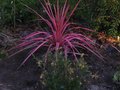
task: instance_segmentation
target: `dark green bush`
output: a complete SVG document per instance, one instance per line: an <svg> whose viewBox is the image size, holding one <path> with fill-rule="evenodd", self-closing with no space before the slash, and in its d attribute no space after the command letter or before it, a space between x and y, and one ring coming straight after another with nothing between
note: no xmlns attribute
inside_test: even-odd
<svg viewBox="0 0 120 90"><path fill-rule="evenodd" d="M25 22L28 22L34 18L35 16L32 14L31 13L27 8L26 10L26 6L25 8L21 3L21 2L26 4L32 7L33 5L35 8L36 4L35 6L36 2L36 0L0 0L0 25L13 25L19 23L20 24L21 22L21 24Z"/></svg>
<svg viewBox="0 0 120 90"><path fill-rule="evenodd" d="M120 19L115 17L107 16L102 16L96 19L96 21L95 30L102 31L106 33L108 35L117 36L115 35L120 35L119 26L120 28Z"/></svg>
<svg viewBox="0 0 120 90"><path fill-rule="evenodd" d="M1 11L0 16L0 20L1 18L0 22L1 20L0 24L12 24L12 26L15 22L17 23L21 23L28 22L32 19L34 18L34 14L31 14L29 10L20 3L21 2L28 5L29 6L36 10L36 9L40 9L41 8L36 8L36 4L39 2L35 0L1 0L0 3L0 13ZM88 19L90 15L91 10L90 10L91 8L89 7L92 6L90 2L90 6L89 4L87 1L81 0L81 2L78 9L80 9L75 11L77 11L74 16L74 17L81 18L87 18L86 20L90 21ZM68 0L71 8L73 8L75 5L77 1L78 0ZM53 0L50 0L51 3L55 3L57 1ZM60 0L61 5L63 2L64 4L64 0Z"/></svg>
<svg viewBox="0 0 120 90"><path fill-rule="evenodd" d="M120 28L120 0L101 0L98 5L97 10L97 12L95 12L97 15L98 16L94 18L94 29L99 31L103 31L108 35L117 36L115 35L120 35L119 26Z"/></svg>

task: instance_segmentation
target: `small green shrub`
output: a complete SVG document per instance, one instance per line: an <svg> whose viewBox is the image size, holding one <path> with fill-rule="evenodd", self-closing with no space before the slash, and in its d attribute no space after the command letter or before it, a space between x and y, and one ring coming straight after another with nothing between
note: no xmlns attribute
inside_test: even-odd
<svg viewBox="0 0 120 90"><path fill-rule="evenodd" d="M84 90L84 85L86 82L86 80L89 74L88 68L86 62L85 62L83 57L80 58L78 62L78 63L75 64L71 61L73 60L65 60L62 55L60 55L59 53L57 61L56 59L55 61L55 57L52 57L54 56L49 54L49 57L46 63L45 61L43 66L43 62L41 63L41 59L38 63L40 64L38 64L42 69L44 65L45 66L40 76L40 80L45 88L48 90ZM42 62L43 61L45 60L42 60Z"/></svg>
<svg viewBox="0 0 120 90"><path fill-rule="evenodd" d="M1 49L0 52L0 60L6 57L5 51L4 53Z"/></svg>
<svg viewBox="0 0 120 90"><path fill-rule="evenodd" d="M113 81L118 84L120 84L120 71L118 71L114 74L113 79Z"/></svg>

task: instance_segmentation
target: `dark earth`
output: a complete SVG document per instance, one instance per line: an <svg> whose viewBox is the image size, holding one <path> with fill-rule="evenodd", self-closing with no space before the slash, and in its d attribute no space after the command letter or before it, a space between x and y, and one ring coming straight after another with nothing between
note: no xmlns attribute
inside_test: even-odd
<svg viewBox="0 0 120 90"><path fill-rule="evenodd" d="M37 64L35 60L32 60L32 58L23 66L19 69L17 71L17 68L25 57L26 56L26 52L23 52L11 58L5 58L0 60L0 90L43 90L41 85L39 81L40 73L40 69ZM118 67L120 70L120 53L119 53L113 48L109 46L106 46L106 50L100 50L103 55L104 55L105 59L104 61L100 60L96 57L93 55L89 55L85 57L85 59L88 64L89 68L91 72L91 79L87 79L91 81L89 81L88 85L86 85L87 89L88 90L120 90L120 84L113 82L113 77L114 73L118 70ZM0 50L3 51L8 51L6 50L14 45L15 45L15 41L18 40L19 36L24 36L32 32L32 29L30 27L29 32L22 28L18 28L19 29L18 32L14 32L15 33L14 36L12 32L12 35L11 32L7 33L5 32L9 32L7 30L1 33L6 34L0 36L2 38L0 38L2 43L0 45ZM11 40L7 40L5 35L8 35ZM22 32L21 30L22 29Z"/></svg>
<svg viewBox="0 0 120 90"><path fill-rule="evenodd" d="M39 80L38 82L39 78L39 70L35 62L36 61L31 60L31 61L28 62L30 63L25 64L23 67L18 70L17 69L17 68L20 64L21 62L19 61L24 59L20 57L24 55L18 55L18 57L16 57L9 59L0 61L0 90L40 90L37 84L38 84Z"/></svg>

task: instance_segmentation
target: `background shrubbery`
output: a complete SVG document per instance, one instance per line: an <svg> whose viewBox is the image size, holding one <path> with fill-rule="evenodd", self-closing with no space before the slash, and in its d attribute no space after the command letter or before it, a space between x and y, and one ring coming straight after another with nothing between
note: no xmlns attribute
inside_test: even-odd
<svg viewBox="0 0 120 90"><path fill-rule="evenodd" d="M78 23L81 23L85 25L89 26L94 29L100 31L104 31L106 34L111 35L118 35L120 32L119 33L120 21L120 0L81 0L80 4L75 13L73 17L73 21L74 20L78 21ZM32 11L29 10L20 3L21 2L28 5L34 9L40 11L41 11L41 7L37 0L0 0L0 26L2 26L7 25L5 26L11 25L13 26L25 23L27 24L30 23L35 20L35 15L30 12ZM78 0L69 0L69 2L71 6L72 9ZM55 0L49 0L53 3L55 3ZM65 0L60 0L61 3L65 2L63 1Z"/></svg>
<svg viewBox="0 0 120 90"><path fill-rule="evenodd" d="M116 35L120 34L119 27L120 29L120 0L101 0L98 4L97 10L98 14L96 18L95 16L94 22L95 20L94 25L95 30L102 31L104 31L106 34L115 36Z"/></svg>
<svg viewBox="0 0 120 90"><path fill-rule="evenodd" d="M31 21L29 20L33 20L35 16L29 11L27 11L29 10L20 3L22 2L32 7L32 6L36 7L35 3L36 5L36 0L0 0L0 26L8 25L12 25L13 26L15 24L21 24L26 23Z"/></svg>

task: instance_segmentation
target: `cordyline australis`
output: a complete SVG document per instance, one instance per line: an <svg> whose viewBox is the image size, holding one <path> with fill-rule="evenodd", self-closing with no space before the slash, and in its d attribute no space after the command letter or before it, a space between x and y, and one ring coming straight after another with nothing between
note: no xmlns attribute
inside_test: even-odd
<svg viewBox="0 0 120 90"><path fill-rule="evenodd" d="M59 4L59 0L57 0L57 4L52 7L49 1L50 0L44 0L44 3L40 2L48 17L49 18L45 18L39 14L34 10L26 5L25 6L29 8L31 10L41 19L46 23L49 28L49 31L45 31L41 30L36 32L31 33L31 34L26 36L21 39L22 43L21 43L15 47L10 50L12 50L17 48L20 49L19 51L13 54L14 55L24 50L28 49L32 48L31 49L28 56L26 58L21 64L20 67L34 54L37 50L43 47L47 47L46 55L49 53L47 52L55 51L57 52L61 50L61 52L62 50L66 59L69 52L70 53L74 56L75 60L77 60L77 56L75 55L80 55L78 48L82 48L88 50L100 58L102 57L99 53L95 48L95 43L89 38L84 34L82 33L75 33L74 30L77 30L88 31L92 32L93 31L89 29L70 22L70 19L77 7L80 2L80 0L78 0L77 4L75 6L71 12L69 14L69 5L67 4L67 0L65 0L63 7L60 7Z"/></svg>

